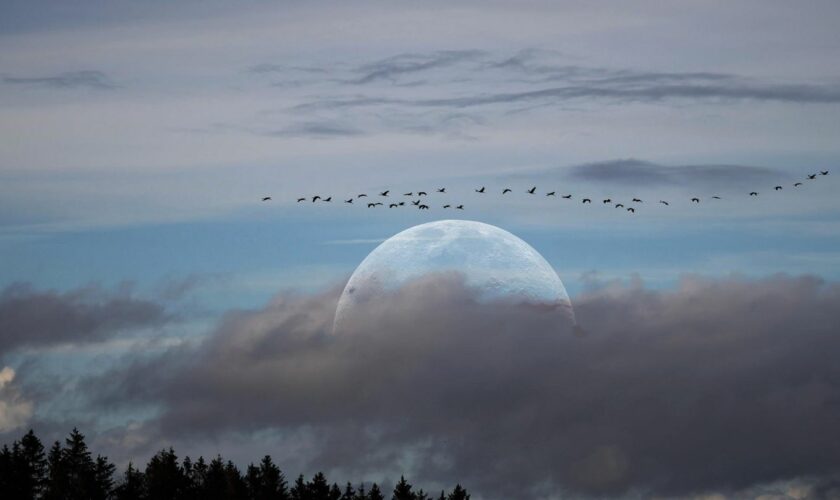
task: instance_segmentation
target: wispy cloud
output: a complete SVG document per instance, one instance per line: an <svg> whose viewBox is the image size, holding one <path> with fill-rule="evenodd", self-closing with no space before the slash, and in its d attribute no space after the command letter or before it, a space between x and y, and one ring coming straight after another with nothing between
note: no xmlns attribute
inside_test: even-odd
<svg viewBox="0 0 840 500"><path fill-rule="evenodd" d="M63 89L86 88L101 90L112 90L118 87L106 74L100 71L90 70L77 71L67 72L49 76L6 77L2 78L4 83L14 85L24 85Z"/></svg>

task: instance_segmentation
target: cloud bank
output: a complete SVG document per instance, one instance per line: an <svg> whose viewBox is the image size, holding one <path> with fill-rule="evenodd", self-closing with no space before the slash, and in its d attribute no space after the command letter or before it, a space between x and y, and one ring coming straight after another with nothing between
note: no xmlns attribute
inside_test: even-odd
<svg viewBox="0 0 840 500"><path fill-rule="evenodd" d="M735 493L791 480L808 481L814 491L829 488L840 463L840 369L834 359L840 345L840 286L812 277L775 276L761 280L684 278L675 290L650 290L640 283L600 285L574 300L576 313L587 333L583 338L558 329L552 317L520 304L480 304L458 274L420 279L387 296L347 333L330 334L339 288L314 296L282 295L262 310L231 312L201 348L175 348L159 358L135 363L95 381L97 404L109 406L155 404L163 411L145 426L163 439L188 436L192 439L269 429L312 432L307 458L312 467L364 474L401 464L422 483L457 480L489 498L538 498L559 492L587 496L684 496L714 492Z"/></svg>

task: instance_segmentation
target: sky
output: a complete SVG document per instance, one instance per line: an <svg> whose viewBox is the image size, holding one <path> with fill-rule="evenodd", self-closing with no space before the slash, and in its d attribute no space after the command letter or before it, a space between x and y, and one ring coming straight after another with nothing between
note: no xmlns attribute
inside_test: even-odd
<svg viewBox="0 0 840 500"><path fill-rule="evenodd" d="M840 375L825 354L839 347L840 207L838 197L840 114L840 5L833 1L447 2L0 1L0 439L9 442L31 427L51 441L77 426L117 463L142 462L165 445L191 455L222 453L244 463L270 452L291 473L326 470L339 479L391 480L405 471L424 485L462 481L482 499L503 488L501 477L528 477L534 499L558 494L589 496L818 498L837 488ZM358 264L381 242L414 224L457 217L493 224L522 238L548 261L563 281L588 336L548 340L507 327L524 312L502 308L486 317L469 306L470 288L451 276L415 283L393 298L395 310L429 307L465 325L457 340L443 322L427 330L400 328L416 368L405 374L390 361L399 347L381 325L408 321L409 314L372 323L349 344L322 340L342 287ZM429 191L430 210L369 208L342 200L389 189L395 202L406 192ZM434 370L472 352L488 328L498 335L498 347L476 356L476 371ZM414 391L425 403L392 410L387 395ZM515 404L503 405L483 388L496 386ZM358 409L342 398L361 392L369 404ZM431 286L451 290L445 303L429 292ZM296 202L316 195L333 197L332 203ZM466 394L445 390L457 378ZM366 355L341 362L363 344ZM331 416L336 408L348 408L346 419ZM363 366L381 366L373 380ZM524 441L533 452L514 451ZM458 213L442 204L465 205Z"/></svg>

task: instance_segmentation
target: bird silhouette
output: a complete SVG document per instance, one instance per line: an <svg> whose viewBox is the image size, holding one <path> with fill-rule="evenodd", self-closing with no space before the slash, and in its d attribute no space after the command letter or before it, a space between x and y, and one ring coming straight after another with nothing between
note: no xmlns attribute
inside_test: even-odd
<svg viewBox="0 0 840 500"><path fill-rule="evenodd" d="M389 204L389 208L394 208L398 207L398 204L394 203L390 203L392 204Z"/></svg>
<svg viewBox="0 0 840 500"><path fill-rule="evenodd" d="M603 201L604 204L611 203L612 203L612 200L609 198L605 199Z"/></svg>
<svg viewBox="0 0 840 500"><path fill-rule="evenodd" d="M562 198L567 199L571 199L572 197L572 195L570 194L566 195L563 195Z"/></svg>
<svg viewBox="0 0 840 500"><path fill-rule="evenodd" d="M511 192L513 191L509 188L505 188L504 190L503 188L502 194L505 194Z"/></svg>
<svg viewBox="0 0 840 500"><path fill-rule="evenodd" d="M368 208L372 208L374 207L383 205L383 203L379 202L375 202L373 203L369 203L367 204Z"/></svg>
<svg viewBox="0 0 840 500"><path fill-rule="evenodd" d="M269 196L265 197L263 197L262 200L263 202L272 200L273 199Z"/></svg>
<svg viewBox="0 0 840 500"><path fill-rule="evenodd" d="M413 196L413 192L407 192L409 193L404 193L404 196Z"/></svg>
<svg viewBox="0 0 840 500"><path fill-rule="evenodd" d="M829 171L827 170L825 171L821 171L820 174L824 176L829 175Z"/></svg>
<svg viewBox="0 0 840 500"><path fill-rule="evenodd" d="M429 206L424 204L420 204L422 205L419 205L418 209L423 210L428 210L429 208Z"/></svg>
<svg viewBox="0 0 840 500"><path fill-rule="evenodd" d="M437 192L440 193L445 193L445 188L446 187L437 189Z"/></svg>
<svg viewBox="0 0 840 500"><path fill-rule="evenodd" d="M475 192L480 193L484 193L485 191L485 187L483 186L479 189L475 189Z"/></svg>
<svg viewBox="0 0 840 500"><path fill-rule="evenodd" d="M775 189L777 191L784 189L781 187L783 186L775 186L774 190Z"/></svg>
<svg viewBox="0 0 840 500"><path fill-rule="evenodd" d="M304 196L303 198L299 198L298 197L297 202L301 202L306 200L306 199Z"/></svg>
<svg viewBox="0 0 840 500"><path fill-rule="evenodd" d="M583 204L588 203L592 204L591 203L591 199L587 198L584 198L582 201Z"/></svg>
<svg viewBox="0 0 840 500"><path fill-rule="evenodd" d="M357 198L367 197L368 195L363 193L358 195L357 194Z"/></svg>
<svg viewBox="0 0 840 500"><path fill-rule="evenodd" d="M445 209L449 208L452 206L448 204L447 204L442 207Z"/></svg>
<svg viewBox="0 0 840 500"><path fill-rule="evenodd" d="M346 203L348 203L352 204L354 200L352 199L354 198L351 198L343 201Z"/></svg>
<svg viewBox="0 0 840 500"><path fill-rule="evenodd" d="M526 191L530 194L534 194L536 189L536 186L535 186L530 189Z"/></svg>
<svg viewBox="0 0 840 500"><path fill-rule="evenodd" d="M635 209L631 207L626 209L628 210L627 211L631 213L635 213Z"/></svg>
<svg viewBox="0 0 840 500"><path fill-rule="evenodd" d="M321 197L316 195L312 197L312 201L313 203L317 200L322 198Z"/></svg>
<svg viewBox="0 0 840 500"><path fill-rule="evenodd" d="M699 203L700 201L700 199L695 197L690 199L692 200L691 201L695 203Z"/></svg>
<svg viewBox="0 0 840 500"><path fill-rule="evenodd" d="M464 210L464 206L463 205L459 205L455 207L457 208L455 209Z"/></svg>
<svg viewBox="0 0 840 500"><path fill-rule="evenodd" d="M417 192L418 196L427 196L427 193L423 191L419 191Z"/></svg>
<svg viewBox="0 0 840 500"><path fill-rule="evenodd" d="M669 203L667 201L661 200L660 199L659 203L665 205L665 206L669 206Z"/></svg>
<svg viewBox="0 0 840 500"><path fill-rule="evenodd" d="M332 197L331 196L322 200L325 202L331 202Z"/></svg>
<svg viewBox="0 0 840 500"><path fill-rule="evenodd" d="M754 191L749 193L750 196L758 196L758 192L757 192Z"/></svg>
<svg viewBox="0 0 840 500"><path fill-rule="evenodd" d="M711 199L715 199L720 200L721 198L721 197L716 195L711 197L713 198Z"/></svg>
<svg viewBox="0 0 840 500"><path fill-rule="evenodd" d="M619 203L618 202L615 206L615 208L623 208L624 206L623 204Z"/></svg>
<svg viewBox="0 0 840 500"><path fill-rule="evenodd" d="M419 200L412 201L411 203L416 206L419 206L421 201L421 200L417 199Z"/></svg>
<svg viewBox="0 0 840 500"><path fill-rule="evenodd" d="M548 196L554 196L557 194L553 191L551 192L549 192L545 195Z"/></svg>
<svg viewBox="0 0 840 500"><path fill-rule="evenodd" d="M381 191L380 196L387 197L389 192L391 191L389 190L387 190L382 192Z"/></svg>
<svg viewBox="0 0 840 500"><path fill-rule="evenodd" d="M642 200L637 198L633 198L632 201L632 202L636 202L639 203L643 202Z"/></svg>
<svg viewBox="0 0 840 500"><path fill-rule="evenodd" d="M402 201L398 203L399 206L403 206L406 204L404 203L406 202Z"/></svg>
<svg viewBox="0 0 840 500"><path fill-rule="evenodd" d="M797 182L793 184L794 187L798 187L804 184L801 182Z"/></svg>
<svg viewBox="0 0 840 500"><path fill-rule="evenodd" d="M807 176L808 179L813 180L815 179L817 174L812 174Z"/></svg>

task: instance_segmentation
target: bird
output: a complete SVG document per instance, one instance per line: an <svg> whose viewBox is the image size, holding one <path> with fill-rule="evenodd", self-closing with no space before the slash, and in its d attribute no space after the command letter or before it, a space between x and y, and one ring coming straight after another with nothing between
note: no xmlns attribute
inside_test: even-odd
<svg viewBox="0 0 840 500"><path fill-rule="evenodd" d="M631 207L626 209L628 210L627 211L631 213L635 213L635 209Z"/></svg>
<svg viewBox="0 0 840 500"><path fill-rule="evenodd" d="M604 204L610 203L613 201L609 198L605 199L603 201Z"/></svg>
<svg viewBox="0 0 840 500"><path fill-rule="evenodd" d="M457 207L456 205L456 209L463 210L464 208L464 206L462 205L458 205Z"/></svg>
<svg viewBox="0 0 840 500"><path fill-rule="evenodd" d="M372 208L381 205L383 205L384 204L380 202L376 202L374 203L369 203L367 204L368 208Z"/></svg>
<svg viewBox="0 0 840 500"><path fill-rule="evenodd" d="M591 203L591 199L587 198L584 198L582 201L583 204L587 203Z"/></svg>
<svg viewBox="0 0 840 500"><path fill-rule="evenodd" d="M555 196L556 193L553 191L548 193L547 192L546 196Z"/></svg>
<svg viewBox="0 0 840 500"><path fill-rule="evenodd" d="M623 208L624 206L623 204L619 203L618 202L615 206L615 208Z"/></svg>
<svg viewBox="0 0 840 500"><path fill-rule="evenodd" d="M797 182L793 184L794 187L798 187L804 184L801 182Z"/></svg>
<svg viewBox="0 0 840 500"><path fill-rule="evenodd" d="M809 180L813 180L815 179L817 174L810 174L812 175L808 175L807 177Z"/></svg>
<svg viewBox="0 0 840 500"><path fill-rule="evenodd" d="M363 193L358 195L357 194L357 198L367 197L368 195Z"/></svg>
<svg viewBox="0 0 840 500"><path fill-rule="evenodd" d="M721 197L716 195L711 197L713 198L711 199L715 199L720 200L721 198Z"/></svg>
<svg viewBox="0 0 840 500"><path fill-rule="evenodd" d="M394 203L390 203L392 204L389 204L389 208L394 208L398 207L398 204Z"/></svg>
<svg viewBox="0 0 840 500"><path fill-rule="evenodd" d="M389 192L391 191L387 190L382 192L381 191L380 196L387 197Z"/></svg>
<svg viewBox="0 0 840 500"><path fill-rule="evenodd" d="M418 209L424 210L428 210L429 208L429 206L424 204L420 204L422 205L419 205Z"/></svg>
<svg viewBox="0 0 840 500"><path fill-rule="evenodd" d="M414 205L417 206L421 205L420 204L420 200L419 199L415 201L410 202Z"/></svg>
<svg viewBox="0 0 840 500"><path fill-rule="evenodd" d="M409 193L404 193L404 196L413 196L413 192L407 192Z"/></svg>
<svg viewBox="0 0 840 500"><path fill-rule="evenodd" d="M437 192L440 193L445 193L445 189L447 188L443 187L445 188L441 188L437 189Z"/></svg>
<svg viewBox="0 0 840 500"><path fill-rule="evenodd" d="M667 201L661 200L660 199L659 203L665 205L665 206L669 206L669 203Z"/></svg>
<svg viewBox="0 0 840 500"><path fill-rule="evenodd" d="M480 193L484 193L485 189L485 187L483 186L479 189L475 189L475 192Z"/></svg>
<svg viewBox="0 0 840 500"><path fill-rule="evenodd" d="M820 171L820 174L824 176L828 175L829 173L829 171L827 170L825 171Z"/></svg>
<svg viewBox="0 0 840 500"><path fill-rule="evenodd" d="M503 188L502 194L505 194L509 192L511 192L513 191L509 188L505 188L504 190Z"/></svg>
<svg viewBox="0 0 840 500"><path fill-rule="evenodd" d="M312 201L313 203L317 200L322 198L321 197L317 195L312 197Z"/></svg>
<svg viewBox="0 0 840 500"><path fill-rule="evenodd" d="M417 194L419 196L426 196L427 194L426 192L422 191L418 191Z"/></svg>
<svg viewBox="0 0 840 500"><path fill-rule="evenodd" d="M690 199L692 200L691 201L695 203L699 203L700 201L700 199L695 197Z"/></svg>
<svg viewBox="0 0 840 500"><path fill-rule="evenodd" d="M774 190L775 189L777 191L784 189L781 187L783 186L775 186Z"/></svg>
<svg viewBox="0 0 840 500"><path fill-rule="evenodd" d="M402 201L398 203L398 206L403 206L406 204L404 203L406 202Z"/></svg>
<svg viewBox="0 0 840 500"><path fill-rule="evenodd" d="M452 206L448 204L447 204L442 207L445 209L449 208Z"/></svg>
<svg viewBox="0 0 840 500"><path fill-rule="evenodd" d="M348 203L352 204L354 200L352 199L354 198L351 198L343 201L346 203Z"/></svg>
<svg viewBox="0 0 840 500"><path fill-rule="evenodd" d="M300 198L298 198L297 201L298 203L306 200L306 198L304 197Z"/></svg>
<svg viewBox="0 0 840 500"><path fill-rule="evenodd" d="M754 191L749 193L750 196L758 196L758 192L757 192Z"/></svg>
<svg viewBox="0 0 840 500"><path fill-rule="evenodd" d="M633 202L641 203L642 201L642 200L637 198L633 198L632 201Z"/></svg>
<svg viewBox="0 0 840 500"><path fill-rule="evenodd" d="M530 189L526 191L530 194L534 194L536 189L536 186L535 186Z"/></svg>
<svg viewBox="0 0 840 500"><path fill-rule="evenodd" d="M262 200L263 202L272 200L273 199L269 196L265 196L267 197L263 197Z"/></svg>
<svg viewBox="0 0 840 500"><path fill-rule="evenodd" d="M566 195L563 195L562 198L567 199L571 199L572 197L572 195L570 194Z"/></svg>
<svg viewBox="0 0 840 500"><path fill-rule="evenodd" d="M322 200L325 202L331 202L332 197L330 197L332 196L328 197Z"/></svg>

